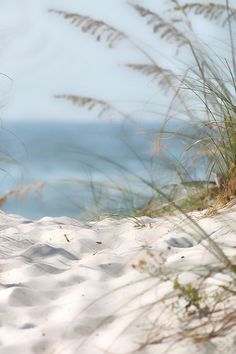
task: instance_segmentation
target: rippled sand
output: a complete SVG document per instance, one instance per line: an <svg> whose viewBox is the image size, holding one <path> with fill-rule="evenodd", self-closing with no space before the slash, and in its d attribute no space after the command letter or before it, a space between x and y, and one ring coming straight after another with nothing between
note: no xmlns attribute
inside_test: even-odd
<svg viewBox="0 0 236 354"><path fill-rule="evenodd" d="M19 216L0 213L0 353L6 354L15 353L78 354L126 353L130 352L155 354L170 353L235 353L234 340L235 328L231 327L225 330L224 337L216 336L207 340L194 340L184 326L184 317L191 318L197 309L178 298L174 289L174 282L177 276L181 284L191 283L195 287L200 289L200 280L210 271L204 284L209 294L220 284L229 281L229 275L222 269L211 273L211 269L220 264L213 254L208 251L209 243L193 224L176 217L150 219L146 217L141 218L138 225L131 219L114 220L109 218L99 222L82 223L67 217L52 218L47 216L38 221L31 221ZM232 210L227 215L227 222L225 213L209 218L201 218L201 213L192 213L193 218L224 251L235 264L236 260L235 235L234 228L236 213ZM228 304L231 298L219 302L222 306ZM205 316L202 309L201 317L210 317L205 307ZM229 307L233 310L236 305L235 299ZM203 319L193 318L195 322ZM204 334L210 329L206 326Z"/></svg>

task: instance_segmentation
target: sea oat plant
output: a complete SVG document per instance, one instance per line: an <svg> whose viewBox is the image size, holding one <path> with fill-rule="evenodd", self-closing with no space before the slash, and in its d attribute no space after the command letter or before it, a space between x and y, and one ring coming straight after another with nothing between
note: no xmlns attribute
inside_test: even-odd
<svg viewBox="0 0 236 354"><path fill-rule="evenodd" d="M236 112L235 105L236 81L235 45L233 34L236 16L236 9L228 1L220 3L196 2L179 3L179 1L173 0L169 2L170 7L168 12L160 15L155 9L155 3L153 9L145 6L136 1L129 3L134 15L136 14L150 30L150 36L157 37L176 49L176 68L161 65L147 46L141 46L132 34L103 21L79 14L66 12L59 9L49 10L54 14L61 16L65 19L84 32L94 36L96 40L107 44L109 48L115 47L122 41L126 41L137 51L141 52L145 60L143 63L127 63L126 67L147 77L147 79L155 80L165 94L170 94L170 104L164 116L163 125L153 142L155 146L161 146L161 152L165 151L164 143L162 138L167 136L180 139L185 141L185 152L181 163L186 171L190 171L190 167L185 160L192 160L193 156L195 160L204 158L207 162L207 168L205 174L207 182L203 185L212 186L211 182L215 181L215 191L221 206L226 203L236 195ZM224 31L230 46L230 54L226 57L222 57L211 49L207 51L206 47L196 34L192 22L197 16L216 24ZM86 97L74 94L66 94L56 95L57 99L66 99L79 106L92 110L99 116L118 115L132 122L136 122L136 117L102 98ZM181 131L169 129L169 122L174 120L177 115L182 118ZM180 170L181 182L192 182L191 171L187 176ZM206 206L202 192L198 191L203 208ZM184 61L182 55L189 57L189 63ZM191 127L190 131L186 127Z"/></svg>

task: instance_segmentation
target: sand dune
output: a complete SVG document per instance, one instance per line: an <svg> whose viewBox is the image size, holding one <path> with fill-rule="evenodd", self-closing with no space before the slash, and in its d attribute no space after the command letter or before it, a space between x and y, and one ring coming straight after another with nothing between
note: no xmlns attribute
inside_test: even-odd
<svg viewBox="0 0 236 354"><path fill-rule="evenodd" d="M209 319L210 315L206 305L218 285L230 281L230 276L225 270L211 271L220 262L206 247L209 241L200 236L194 225L177 217L151 219L146 217L141 218L140 228L130 219L114 220L108 219L98 222L83 223L67 217L50 218L46 217L37 221L31 221L19 216L0 213L0 353L5 354L19 353L76 354L128 353L133 351L140 354L186 353L236 353L235 327L226 326L219 334L206 340L195 339L190 334L190 321L204 321L204 316ZM226 215L222 213L212 218L200 218L201 213L193 213L192 217L224 251L235 264L236 260L235 233L232 227L236 219L236 212L232 210L227 216L231 221L225 222ZM177 276L182 285L190 283L197 289L201 289L200 280L209 272L203 286L209 295L199 311L191 304L186 303L186 299L177 296L173 286ZM224 307L226 315L232 296L220 301L216 308ZM202 329L205 334L216 329L209 329L209 323ZM233 312L236 304L233 300L230 308ZM217 320L212 317L213 324L219 326Z"/></svg>

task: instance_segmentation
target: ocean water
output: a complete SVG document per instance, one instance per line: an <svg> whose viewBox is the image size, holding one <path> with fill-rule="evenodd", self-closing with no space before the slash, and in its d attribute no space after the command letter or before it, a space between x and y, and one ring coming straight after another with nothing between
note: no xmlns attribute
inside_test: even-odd
<svg viewBox="0 0 236 354"><path fill-rule="evenodd" d="M143 130L132 125L113 123L104 123L99 121L95 123L20 122L3 125L0 132L1 171L0 190L1 197L9 192L8 197L2 205L2 210L7 212L20 214L33 219L45 216L60 216L65 215L77 218L88 216L93 217L96 213L121 210L129 212L133 193L137 193L135 200L136 206L143 203L143 197L149 196L151 192L147 186L141 182L139 177L161 184L178 179L171 164L165 159L156 158L153 152L153 141L157 138L158 124L144 124ZM169 143L168 148L172 157L180 158L182 151L182 145L173 138Z"/></svg>

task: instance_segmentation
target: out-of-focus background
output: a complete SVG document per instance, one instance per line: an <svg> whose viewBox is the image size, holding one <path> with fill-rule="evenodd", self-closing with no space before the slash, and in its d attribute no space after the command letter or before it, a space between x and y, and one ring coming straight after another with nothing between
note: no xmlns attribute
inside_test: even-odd
<svg viewBox="0 0 236 354"><path fill-rule="evenodd" d="M153 45L149 30L131 7L126 0L102 0L98 1L90 0L75 1L71 0L0 0L0 46L1 50L0 61L1 72L10 76L13 82L1 77L1 103L5 105L1 112L1 116L5 121L14 120L64 121L87 122L97 118L94 113L89 113L87 109L81 110L67 102L63 102L54 99L54 95L68 93L101 98L123 105L131 111L136 110L142 110L143 103L151 101L157 103L158 97L158 92L154 90L151 83L147 85L145 78L140 77L125 67L125 64L132 62L141 62L146 60L145 56L140 53L129 43L124 40L111 50L107 47L106 43L97 42L93 36L83 32L58 15L49 11L53 9L73 13L77 13L107 22L111 25L131 34L137 44L144 47ZM157 49L153 46L153 53L157 56L169 47L162 42L162 47ZM161 0L156 8L160 9Z"/></svg>
<svg viewBox="0 0 236 354"><path fill-rule="evenodd" d="M128 188L138 190L138 182L127 181L128 169L134 174L154 177L157 182L177 181L170 166L155 162L152 143L164 117L172 96L163 92L152 77L148 78L129 69L126 64L147 62L147 54L163 67L176 69L176 49L153 34L143 20L126 0L79 0L0 0L0 75L1 130L0 151L2 155L0 189L2 197L2 210L13 213L19 213L31 218L37 218L46 215L66 215L77 217L102 205L122 209L126 208L124 196L128 197ZM52 10L80 14L104 21L127 34L128 39L120 41L112 50L104 41L96 41L96 36L84 32ZM100 116L101 109L97 108L80 107L67 100L55 98L66 94L84 96L106 101L116 109ZM194 19L199 36L216 47L221 45L220 36L216 35L216 27L205 19ZM171 2L146 0L142 4L164 14L170 20L174 20L169 9ZM113 200L104 198L105 186L119 183L122 187L123 198L120 204ZM179 55L178 64L180 68L188 64L188 54L184 49ZM181 146L172 141L170 145L170 152L177 157L181 155ZM120 111L126 112L127 116L123 117ZM113 195L119 192L113 191Z"/></svg>

